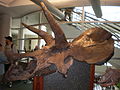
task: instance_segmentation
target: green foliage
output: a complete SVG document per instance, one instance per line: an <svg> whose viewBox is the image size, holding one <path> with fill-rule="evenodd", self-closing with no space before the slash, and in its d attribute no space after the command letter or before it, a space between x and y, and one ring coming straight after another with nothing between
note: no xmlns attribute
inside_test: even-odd
<svg viewBox="0 0 120 90"><path fill-rule="evenodd" d="M120 89L120 82L118 83L117 84L116 86Z"/></svg>

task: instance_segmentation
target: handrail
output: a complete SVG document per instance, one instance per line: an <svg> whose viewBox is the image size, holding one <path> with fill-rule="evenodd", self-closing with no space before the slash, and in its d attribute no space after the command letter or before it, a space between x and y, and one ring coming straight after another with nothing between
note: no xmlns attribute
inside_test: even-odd
<svg viewBox="0 0 120 90"><path fill-rule="evenodd" d="M120 25L120 22L112 22L106 19L102 18L99 18L99 19L95 18L95 15L88 12L85 12L85 20L88 20L86 21L79 21L79 24L83 23L85 23L84 26L87 25L91 26L90 25L96 26L100 25L98 26L101 27L112 33L115 38L116 38L119 43L120 39L120 35L115 34L118 33L120 34L120 27L119 29ZM74 13L81 14L82 16L82 12L77 12L73 11ZM115 43L119 48L120 46L120 45L116 43ZM100 22L97 24L95 23ZM81 9L80 11L82 11ZM93 17L92 18L92 16L93 16ZM99 20L100 19L101 19L101 20ZM91 21L92 20L94 21ZM102 21L101 21L102 20L104 20ZM80 23L80 22L81 22L82 23ZM88 22L89 22L89 23L88 24ZM86 23L87 23L87 24L86 25ZM93 25L93 23L94 23L94 24Z"/></svg>

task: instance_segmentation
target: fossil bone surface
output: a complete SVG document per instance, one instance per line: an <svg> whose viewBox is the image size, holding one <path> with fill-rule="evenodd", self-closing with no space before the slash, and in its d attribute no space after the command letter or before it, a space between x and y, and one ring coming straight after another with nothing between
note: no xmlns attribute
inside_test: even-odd
<svg viewBox="0 0 120 90"><path fill-rule="evenodd" d="M120 69L116 69L108 68L105 73L105 74L102 75L99 81L99 84L104 87L106 87L110 86L115 85L120 82Z"/></svg>
<svg viewBox="0 0 120 90"><path fill-rule="evenodd" d="M37 71L38 71L42 70L54 64L56 67L57 71L65 75L66 75L68 70L73 63L73 60L77 60L83 62L85 62L89 64L101 64L108 61L112 56L114 51L114 41L111 36L112 36L112 34L102 28L98 28L98 27L91 28L82 33L81 35L76 38L71 42L67 42L67 40L61 28L52 15L46 7L43 2L40 2L40 5L55 35L55 38L54 38L46 32L37 29L31 26L29 26L24 23L22 23L23 26L27 28L31 31L37 34L45 40L46 44L42 49L27 53L18 54L14 54L9 56L11 57L14 55L13 60L24 58L27 57L31 57L34 59L30 61L30 62L23 65L21 64L11 64L10 68L9 69L6 73L4 77L4 79L8 81L23 80L27 79L35 75Z"/></svg>

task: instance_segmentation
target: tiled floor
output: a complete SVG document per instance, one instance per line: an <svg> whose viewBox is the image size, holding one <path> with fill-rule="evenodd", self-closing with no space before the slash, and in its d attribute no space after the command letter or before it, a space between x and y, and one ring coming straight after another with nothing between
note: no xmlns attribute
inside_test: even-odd
<svg viewBox="0 0 120 90"><path fill-rule="evenodd" d="M1 84L0 86L0 90L32 90L32 83L26 83L23 81L17 81L13 83L12 87L7 86L9 85Z"/></svg>

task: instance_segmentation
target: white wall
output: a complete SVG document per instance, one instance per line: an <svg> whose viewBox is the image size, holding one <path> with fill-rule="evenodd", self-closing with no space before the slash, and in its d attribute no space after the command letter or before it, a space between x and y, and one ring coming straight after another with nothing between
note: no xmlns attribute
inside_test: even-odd
<svg viewBox="0 0 120 90"><path fill-rule="evenodd" d="M5 38L3 37L10 35L10 21L11 17L9 15L3 14L4 15L0 15L0 44L1 42L4 46L5 44Z"/></svg>

